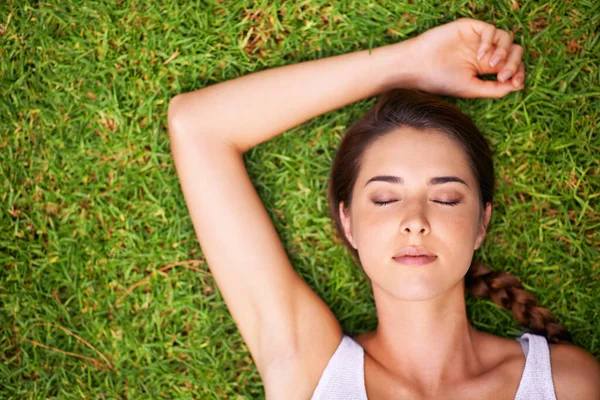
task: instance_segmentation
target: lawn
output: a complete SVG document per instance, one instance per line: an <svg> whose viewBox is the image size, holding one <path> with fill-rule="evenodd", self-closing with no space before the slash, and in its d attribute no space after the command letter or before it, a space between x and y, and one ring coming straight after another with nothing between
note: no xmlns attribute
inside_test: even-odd
<svg viewBox="0 0 600 400"><path fill-rule="evenodd" d="M516 41L525 47L526 88L501 99L449 100L474 119L493 149L498 181L489 235L476 254L493 269L511 272L569 329L576 343L600 358L600 136L598 132L600 105L600 2L535 2L520 0L480 2L452 1L340 1L308 0L296 2L167 0L162 2L50 0L46 2L5 0L0 6L0 399L109 399L120 398L247 399L265 396L257 371L205 263L190 220L171 157L166 124L167 105L171 97L255 71L395 43L462 16L478 18L514 32ZM346 331L359 333L374 329L377 321L368 281L335 237L327 207L326 188L332 158L345 129L375 101L369 98L316 118L244 153L245 164L298 273L329 304ZM487 300L468 299L468 314L476 328L514 339L521 331L511 314Z"/></svg>

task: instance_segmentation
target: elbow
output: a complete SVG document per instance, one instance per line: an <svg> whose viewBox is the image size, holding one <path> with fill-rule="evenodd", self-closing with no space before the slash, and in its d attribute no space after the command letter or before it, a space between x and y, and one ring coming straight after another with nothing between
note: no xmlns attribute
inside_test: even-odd
<svg viewBox="0 0 600 400"><path fill-rule="evenodd" d="M167 118L167 123L168 133L171 139L176 135L181 135L184 130L185 132L185 121L184 100L182 95L178 94L171 98L168 105Z"/></svg>
<svg viewBox="0 0 600 400"><path fill-rule="evenodd" d="M186 94L178 94L171 98L168 105L167 118L167 127L172 149L173 151L175 146L180 146L180 144L188 145L191 141L195 143L203 143L203 146L217 142L226 143L233 146L233 144L225 139L214 135L212 130L200 122L206 119L204 115L200 116L197 110L197 105L191 106L190 99L186 98Z"/></svg>
<svg viewBox="0 0 600 400"><path fill-rule="evenodd" d="M191 143L198 143L199 135L198 129L192 125L188 101L181 93L171 98L168 105L167 116L167 127L169 138L171 152L175 161L185 149L190 147Z"/></svg>

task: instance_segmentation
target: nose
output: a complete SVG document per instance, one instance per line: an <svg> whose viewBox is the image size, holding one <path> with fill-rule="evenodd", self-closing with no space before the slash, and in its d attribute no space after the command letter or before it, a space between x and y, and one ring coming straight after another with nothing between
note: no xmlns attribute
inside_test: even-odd
<svg viewBox="0 0 600 400"><path fill-rule="evenodd" d="M428 235L430 232L430 226L427 218L425 214L424 206L420 205L413 205L415 206L407 208L401 223L400 229L402 233L410 234L412 233L417 234Z"/></svg>

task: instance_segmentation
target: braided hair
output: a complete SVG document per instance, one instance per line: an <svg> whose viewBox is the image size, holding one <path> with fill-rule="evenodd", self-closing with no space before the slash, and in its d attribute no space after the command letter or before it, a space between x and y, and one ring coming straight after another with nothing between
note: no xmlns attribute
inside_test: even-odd
<svg viewBox="0 0 600 400"><path fill-rule="evenodd" d="M515 318L519 324L528 328L533 333L545 336L551 343L572 343L572 339L568 331L561 325L556 320L546 308L541 307L539 303L531 293L524 289L519 280L512 273L491 270L480 261L474 261L465 276L465 285L467 293L473 296L481 298L489 298L495 303L504 309L511 310Z"/></svg>

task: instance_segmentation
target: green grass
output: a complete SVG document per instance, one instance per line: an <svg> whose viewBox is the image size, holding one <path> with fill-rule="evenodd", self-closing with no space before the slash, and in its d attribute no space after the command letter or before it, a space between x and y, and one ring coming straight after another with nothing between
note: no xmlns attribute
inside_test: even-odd
<svg viewBox="0 0 600 400"><path fill-rule="evenodd" d="M497 168L498 187L490 233L478 253L492 268L513 272L572 333L576 343L600 358L600 138L598 131L600 104L600 3L592 1L538 3L520 0L496 2L434 1L412 4L390 0L378 2L330 2L322 0L276 3L241 1L167 1L163 2L50 0L46 2L9 0L0 5L0 312L0 398L24 399L119 398L261 398L264 394L260 377L204 262L180 265L162 273L154 271L178 261L203 260L171 160L166 124L167 103L172 96L259 70L394 43L461 16L475 17L514 31L516 40L526 48L527 88L498 100L450 100L474 119L491 143ZM359 333L375 328L376 315L367 281L337 241L327 212L326 183L332 158L343 131L374 102L370 98L314 119L248 151L244 156L249 173L275 224L296 270L328 303L347 331ZM509 314L487 301L468 299L468 314L477 328L512 338L521 330ZM150 277L121 300L126 291L145 277Z"/></svg>

